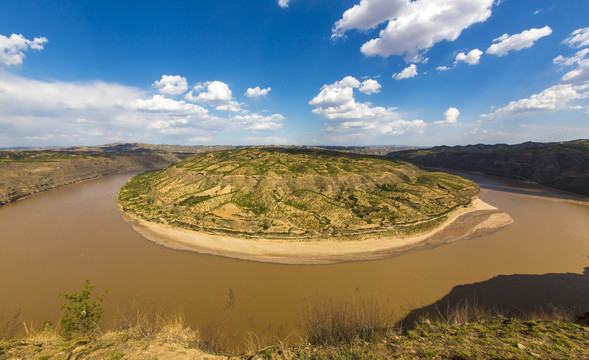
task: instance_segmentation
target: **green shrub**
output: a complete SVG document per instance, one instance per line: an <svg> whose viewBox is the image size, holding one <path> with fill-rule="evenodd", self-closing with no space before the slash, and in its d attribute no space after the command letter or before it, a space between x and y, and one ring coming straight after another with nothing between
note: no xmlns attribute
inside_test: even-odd
<svg viewBox="0 0 589 360"><path fill-rule="evenodd" d="M73 333L81 333L85 334L95 330L101 318L103 310L102 305L105 296L111 289L107 289L102 296L96 296L94 300L90 302L91 293L94 287L87 279L79 294L75 292L69 293L63 292L58 295L64 298L66 302L61 307L64 312L60 321L62 331L67 337Z"/></svg>

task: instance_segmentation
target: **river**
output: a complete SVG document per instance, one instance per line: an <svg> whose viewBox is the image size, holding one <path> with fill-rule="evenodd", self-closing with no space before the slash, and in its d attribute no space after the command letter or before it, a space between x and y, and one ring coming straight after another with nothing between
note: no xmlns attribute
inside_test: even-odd
<svg viewBox="0 0 589 360"><path fill-rule="evenodd" d="M0 327L18 313L20 322L32 323L37 327L45 318L57 322L61 313L59 292L79 291L85 279L90 279L97 292L112 288L104 303L106 324L131 308L153 311L182 312L190 326L203 329L226 319L240 331L252 331L263 336L284 337L297 327L304 307L317 301L355 296L378 301L398 318L415 308L428 305L447 295L456 285L482 283L500 275L562 273L582 274L589 265L589 204L586 200L533 184L470 173L465 175L480 183L482 200L508 213L515 222L496 233L432 248L419 249L390 259L329 265L283 265L260 263L172 250L149 242L133 231L115 205L115 194L132 174L116 175L55 189L0 207Z"/></svg>

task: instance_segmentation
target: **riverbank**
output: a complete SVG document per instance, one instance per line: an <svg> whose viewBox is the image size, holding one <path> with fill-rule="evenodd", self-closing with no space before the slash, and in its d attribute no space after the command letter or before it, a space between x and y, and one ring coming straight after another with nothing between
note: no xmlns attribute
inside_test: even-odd
<svg viewBox="0 0 589 360"><path fill-rule="evenodd" d="M303 240L250 239L216 235L181 229L146 221L129 213L124 213L123 217L132 226L134 230L152 242L174 249L255 261L282 264L328 264L345 262L383 259L402 254L417 248L430 247L493 233L512 223L513 219L506 213L478 199L474 199L469 206L460 208L449 214L446 220L434 229L425 233L412 236L400 237L380 236L374 233L373 237L360 240L347 240L340 238L319 241Z"/></svg>
<svg viewBox="0 0 589 360"><path fill-rule="evenodd" d="M111 154L78 152L74 153L62 153L46 151L12 152L5 151L0 153L0 169L0 206L32 195L56 188L106 176L133 171L164 167L172 163L180 161L179 157L174 154Z"/></svg>

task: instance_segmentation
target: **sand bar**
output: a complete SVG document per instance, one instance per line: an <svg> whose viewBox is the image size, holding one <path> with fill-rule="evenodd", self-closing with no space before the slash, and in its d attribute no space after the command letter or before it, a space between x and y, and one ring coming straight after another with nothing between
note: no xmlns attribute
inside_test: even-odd
<svg viewBox="0 0 589 360"><path fill-rule="evenodd" d="M505 213L479 199L475 199L469 206L460 208L451 213L446 221L431 231L422 234L400 238L374 236L366 240L331 240L313 241L265 239L250 239L210 234L171 227L146 221L126 212L123 217L138 233L152 242L174 249L254 261L285 264L328 264L355 261L383 259L398 255L414 249L467 239L494 232L512 223L513 219Z"/></svg>

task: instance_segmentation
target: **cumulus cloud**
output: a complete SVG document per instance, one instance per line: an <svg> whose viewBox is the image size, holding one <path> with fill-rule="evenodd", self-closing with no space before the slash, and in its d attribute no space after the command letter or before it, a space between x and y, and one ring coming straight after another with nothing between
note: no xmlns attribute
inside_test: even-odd
<svg viewBox="0 0 589 360"><path fill-rule="evenodd" d="M285 138L277 136L256 137L250 136L243 139L251 143L258 144L266 144L270 145L283 144L293 144L293 143L292 139Z"/></svg>
<svg viewBox="0 0 589 360"><path fill-rule="evenodd" d="M341 19L336 22L332 30L334 37L342 36L345 31L355 29L363 31L376 28L379 24L388 20L395 14L400 13L407 5L407 1L403 0L361 0L360 3L345 11Z"/></svg>
<svg viewBox="0 0 589 360"><path fill-rule="evenodd" d="M163 75L161 80L153 82L153 87L157 89L160 94L173 96L182 94L186 92L188 88L186 78L182 77L178 75Z"/></svg>
<svg viewBox="0 0 589 360"><path fill-rule="evenodd" d="M360 50L366 55L387 57L391 55L398 55L403 56L407 62L417 62L423 60L423 55L433 46L442 40L453 41L459 37L463 30L476 23L483 22L491 16L491 8L496 0L361 0L361 2L345 12L340 20L335 23L332 32L332 37L342 37L345 32L353 29L364 31L374 29L383 22L387 22L387 26L379 32L379 36L363 44Z"/></svg>
<svg viewBox="0 0 589 360"><path fill-rule="evenodd" d="M444 118L443 120L435 121L434 124L441 125L456 124L457 122L458 117L460 113L458 109L453 107L449 107L444 113Z"/></svg>
<svg viewBox="0 0 589 360"><path fill-rule="evenodd" d="M576 68L568 72L562 77L561 82L566 83L577 83L582 82L589 81L589 59L586 58L589 53L589 48L586 48L577 52L574 56L570 57L564 57L560 55L553 59L553 63L565 66L576 66Z"/></svg>
<svg viewBox="0 0 589 360"><path fill-rule="evenodd" d="M561 81L564 83L569 83L571 84L589 81L589 59L586 59L580 62L578 67L572 71L568 72L562 77Z"/></svg>
<svg viewBox="0 0 589 360"><path fill-rule="evenodd" d="M343 79L332 84L323 85L319 94L308 102L315 107L312 112L323 117L325 121L325 130L329 132L344 132L348 133L365 132L372 132L378 134L402 134L411 131L421 131L425 125L422 120L415 120L409 121L401 119L395 108L374 106L370 103L357 102L354 97L354 89L359 88L364 84L374 84L364 82L362 83L352 76L348 76Z"/></svg>
<svg viewBox="0 0 589 360"><path fill-rule="evenodd" d="M553 30L548 26L541 28L533 28L529 30L526 30L518 34L511 35L505 34L493 40L494 43L486 50L486 53L496 55L500 57L507 55L509 51L518 51L533 46L536 40L551 34Z"/></svg>
<svg viewBox="0 0 589 360"><path fill-rule="evenodd" d="M348 76L341 80L329 85L323 85L319 94L308 103L318 108L334 108L345 104L354 100L353 91L354 88L358 88L361 84L357 79L351 76Z"/></svg>
<svg viewBox="0 0 589 360"><path fill-rule="evenodd" d="M461 61L466 63L470 65L477 65L480 61L480 57L483 53L481 50L477 49L473 49L467 54L466 54L462 52L456 55L455 62L455 64Z"/></svg>
<svg viewBox="0 0 589 360"><path fill-rule="evenodd" d="M589 97L589 84L579 85L563 84L559 84L546 89L539 94L535 94L527 98L511 102L505 106L499 108L488 114L481 115L486 118L505 117L509 117L514 115L546 112L550 112L559 110L580 109L584 108L579 105L571 105L571 102Z"/></svg>
<svg viewBox="0 0 589 360"><path fill-rule="evenodd" d="M368 94L379 93L382 86L376 80L372 79L368 79L364 81L363 81L360 87L359 86L359 91L365 94Z"/></svg>
<svg viewBox="0 0 589 360"><path fill-rule="evenodd" d="M179 101L164 97L160 95L154 95L150 98L146 100L138 99L131 103L131 108L139 110L155 112L166 112L186 114L199 114L202 116L208 115L208 110L198 105L186 103L185 101Z"/></svg>
<svg viewBox="0 0 589 360"><path fill-rule="evenodd" d="M562 65L566 66L577 65L584 60L589 52L589 48L587 48L577 52L574 56L570 57L564 57L560 55L553 59L553 63Z"/></svg>
<svg viewBox="0 0 589 360"><path fill-rule="evenodd" d="M398 135L402 135L409 132L413 132L422 133L426 125L424 121L418 119L409 121L401 119L386 123L382 126L382 132L385 134Z"/></svg>
<svg viewBox="0 0 589 360"><path fill-rule="evenodd" d="M565 57L560 55L553 59L553 62L562 66L575 66L577 67L568 72L562 77L561 82L572 84L589 81L589 60L587 56L589 53L589 47L576 52L572 57ZM577 48L585 46L589 46L589 28L581 28L572 32L563 42L572 48Z"/></svg>
<svg viewBox="0 0 589 360"><path fill-rule="evenodd" d="M16 66L21 65L25 56L24 52L30 49L37 50L42 50L45 43L47 43L47 39L43 37L39 37L29 40L21 35L13 34L8 37L0 34L0 68L3 67Z"/></svg>
<svg viewBox="0 0 589 360"><path fill-rule="evenodd" d="M0 67L16 66L21 65L25 56L24 52L30 49L37 50L42 50L44 46L48 41L45 37L38 37L31 40L26 39L23 35L12 34L9 38L0 34Z"/></svg>
<svg viewBox="0 0 589 360"><path fill-rule="evenodd" d="M198 84L188 93L184 97L186 101L199 103L214 106L216 110L232 112L248 112L242 108L242 104L234 100L232 96L232 91L226 83L219 81L209 81L209 82Z"/></svg>
<svg viewBox="0 0 589 360"><path fill-rule="evenodd" d="M581 28L574 31L562 42L573 48L577 48L589 46L589 27L584 27L586 28Z"/></svg>
<svg viewBox="0 0 589 360"><path fill-rule="evenodd" d="M400 72L392 75L393 78L397 80L411 78L417 75L417 68L415 64L411 64L411 65L404 69Z"/></svg>
<svg viewBox="0 0 589 360"><path fill-rule="evenodd" d="M277 2L280 7L284 8L288 7L290 0L278 0Z"/></svg>
<svg viewBox="0 0 589 360"><path fill-rule="evenodd" d="M267 89L262 89L258 86L254 88L248 88L246 91L245 95L250 98L265 96L271 91L271 87L265 88Z"/></svg>
<svg viewBox="0 0 589 360"><path fill-rule="evenodd" d="M279 130L283 126L282 122L284 118L281 114L274 114L269 116L265 116L260 114L248 114L246 115L237 115L232 117L231 120L236 124L248 130L257 131Z"/></svg>
<svg viewBox="0 0 589 360"><path fill-rule="evenodd" d="M0 73L0 143L8 145L37 145L41 142L50 143L54 142L78 144L84 141L96 143L98 136L103 141L116 141L131 133L131 127L138 126L139 130L133 133L138 136L146 123L136 123L132 116L126 116L134 112L126 107L138 98L144 96L144 92L139 89L116 84L100 82L74 83L53 81L49 82L28 79Z"/></svg>
<svg viewBox="0 0 589 360"><path fill-rule="evenodd" d="M187 139L191 142L196 143L207 143L212 141L213 140L211 137L203 136L197 136Z"/></svg>
<svg viewBox="0 0 589 360"><path fill-rule="evenodd" d="M441 71L445 71L450 70L450 67L444 66L440 66L436 67L436 70Z"/></svg>
<svg viewBox="0 0 589 360"><path fill-rule="evenodd" d="M229 131L236 131L241 134L244 130L254 132L275 130L281 128L283 117L279 114L268 115L250 114L243 116L221 116L211 113L207 104L200 105L182 100L176 100L158 93L154 94L141 89L112 83L96 82L50 82L33 80L0 72L0 143L9 146L69 144L73 145L122 141L160 142L165 141L188 141L205 133L209 139Z"/></svg>

